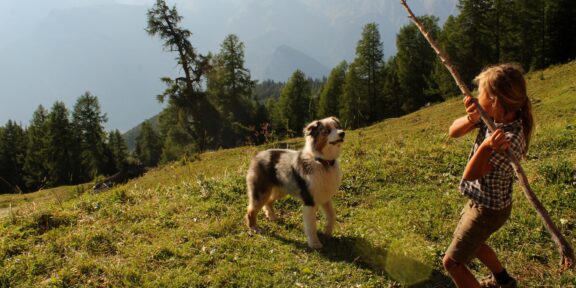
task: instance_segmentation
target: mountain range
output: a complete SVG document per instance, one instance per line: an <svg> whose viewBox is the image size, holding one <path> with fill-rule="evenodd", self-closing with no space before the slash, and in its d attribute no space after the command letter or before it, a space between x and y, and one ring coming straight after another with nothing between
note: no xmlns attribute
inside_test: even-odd
<svg viewBox="0 0 576 288"><path fill-rule="evenodd" d="M71 110L76 99L87 90L98 97L103 111L109 118L105 128L125 131L158 113L163 107L154 98L165 89L159 78L166 76L176 76L180 73L175 60L176 55L163 51L161 41L146 34L146 12L155 2L150 0L89 0L83 1L59 0L49 1L31 0L0 3L0 64L0 96L4 101L0 108L0 124L11 119L26 125L31 118L32 112L41 104L48 108L57 100L63 101ZM182 25L193 33L190 40L200 53L217 53L224 38L229 34L236 34L245 45L246 67L251 71L253 79L286 81L295 69L301 69L309 77L320 78L328 74L331 68L342 60L353 61L357 42L361 36L362 27L367 23L376 22L382 35L385 57L395 54L395 36L400 27L409 22L397 0L370 1L366 0L244 0L214 0L209 1L167 1L169 5L175 5L183 18ZM448 15L457 13L456 0L423 0L410 3L417 14L435 14L443 22Z"/></svg>

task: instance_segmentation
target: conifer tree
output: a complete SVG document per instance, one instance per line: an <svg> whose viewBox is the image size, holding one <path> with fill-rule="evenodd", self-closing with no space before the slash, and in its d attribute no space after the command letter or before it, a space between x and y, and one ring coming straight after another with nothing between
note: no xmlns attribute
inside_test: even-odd
<svg viewBox="0 0 576 288"><path fill-rule="evenodd" d="M119 171L123 170L126 166L128 159L128 149L126 143L119 130L115 130L110 132L108 137L108 141L107 145L110 152L110 160L114 167L115 171Z"/></svg>
<svg viewBox="0 0 576 288"><path fill-rule="evenodd" d="M244 66L244 45L236 35L232 34L227 36L221 45L220 53L215 56L211 59L211 68L207 78L208 94L212 102L220 112L223 121L222 144L226 147L236 146L253 133L249 126L254 125L253 120L254 120L256 104L252 98L252 92L255 82L251 80L249 71Z"/></svg>
<svg viewBox="0 0 576 288"><path fill-rule="evenodd" d="M168 87L157 99L163 103L168 98L168 107L167 112L176 114L170 118L174 120L177 127L162 126L163 130L177 129L179 133L167 133L166 137L172 137L178 135L178 139L166 139L172 145L194 146L201 150L214 146L221 128L218 112L208 100L206 93L203 89L203 82L209 67L209 59L197 52L188 39L192 34L189 30L180 27L181 17L175 7L169 9L164 0L157 0L155 5L147 11L148 23L146 30L151 36L157 36L164 41L165 50L178 53L177 61L185 76L174 79L165 76L162 80ZM169 151L187 151L186 147L170 147ZM182 155L173 155L177 158Z"/></svg>
<svg viewBox="0 0 576 288"><path fill-rule="evenodd" d="M23 169L25 157L27 141L26 136L26 132L20 125L10 119L2 130L0 141L0 157L1 163L0 178L0 193L18 193L21 191L26 191L26 189L23 177Z"/></svg>
<svg viewBox="0 0 576 288"><path fill-rule="evenodd" d="M415 25L412 23L402 27L397 35L397 51L396 59L398 71L398 78L403 97L403 110L407 113L417 110L426 103L437 99L427 96L426 92L429 87L431 74L436 57L435 53L421 34ZM420 20L426 27L428 32L435 38L439 31L437 24L438 18L434 16L420 16Z"/></svg>
<svg viewBox="0 0 576 288"><path fill-rule="evenodd" d="M197 143L192 137L188 130L179 125L179 119L178 108L173 105L169 105L160 113L159 124L161 135L162 146L161 163L165 163L177 160L183 157L190 158L194 158L195 156L200 150L196 144Z"/></svg>
<svg viewBox="0 0 576 288"><path fill-rule="evenodd" d="M76 135L79 140L81 162L85 172L85 176L84 181L89 181L98 175L103 174L106 169L106 165L109 160L106 156L106 134L103 125L107 120L106 115L101 113L98 98L90 93L88 91L77 99L72 116L73 120L72 124Z"/></svg>
<svg viewBox="0 0 576 288"><path fill-rule="evenodd" d="M27 130L28 143L26 149L26 155L24 163L24 179L27 188L31 191L37 190L44 186L48 180L48 164L49 158L46 139L47 137L47 128L48 110L47 112L41 104L34 113L30 125Z"/></svg>
<svg viewBox="0 0 576 288"><path fill-rule="evenodd" d="M383 76L384 78L382 82L383 85L382 90L382 94L384 105L383 110L384 114L384 118L397 117L403 115L404 113L402 109L402 101L403 97L398 78L398 70L395 56L389 58L385 65Z"/></svg>
<svg viewBox="0 0 576 288"><path fill-rule="evenodd" d="M319 101L318 114L319 118L322 118L330 116L334 116L339 117L339 113L338 109L339 105L339 99L343 92L343 87L348 66L347 61L343 61L333 69L330 74L320 94Z"/></svg>
<svg viewBox="0 0 576 288"><path fill-rule="evenodd" d="M570 0L540 0L546 2L546 7L544 7L547 42L548 63L553 64L562 63L576 59L576 29L576 1Z"/></svg>
<svg viewBox="0 0 576 288"><path fill-rule="evenodd" d="M6 177L7 171L6 172L5 156L3 152L5 148L4 147L3 137L4 133L4 127L0 126L0 194L10 193L13 189L11 187L10 183L5 182L4 177Z"/></svg>
<svg viewBox="0 0 576 288"><path fill-rule="evenodd" d="M445 99L452 96L460 95L460 91L451 75L442 62L437 58L434 63L431 74L428 93L438 95ZM450 15L445 22L442 29L437 37L437 41L447 55L448 54L452 63L455 67L459 68L459 61L460 52L456 44L458 36L454 35L459 33L459 22L455 16Z"/></svg>
<svg viewBox="0 0 576 288"><path fill-rule="evenodd" d="M365 99L363 94L364 90L357 71L356 63L354 61L349 67L348 72L346 73L342 96L339 103L339 113L341 122L343 126L351 129L355 129L363 126L369 121L364 109L360 109L360 104L363 99Z"/></svg>
<svg viewBox="0 0 576 288"><path fill-rule="evenodd" d="M455 47L449 49L449 54L453 62L455 62L464 81L471 87L473 78L486 66L490 64L494 64L498 61L494 46L494 27L492 24L493 18L493 14L491 10L492 5L491 0L459 0L458 6L460 13L457 18L456 30L452 32L448 43L452 43ZM459 52L451 55L450 50Z"/></svg>
<svg viewBox="0 0 576 288"><path fill-rule="evenodd" d="M279 99L281 90L285 83L280 82L276 82L272 80L265 80L256 84L253 90L253 94L254 94L257 101L261 102L265 102L265 100L271 98L275 100Z"/></svg>
<svg viewBox="0 0 576 288"><path fill-rule="evenodd" d="M74 183L78 182L84 173L76 171L81 169L76 165L80 157L76 153L77 149L80 144L75 141L69 117L69 113L64 103L57 101L52 107L47 119L47 142L46 147L49 158L48 165L48 186L51 187Z"/></svg>
<svg viewBox="0 0 576 288"><path fill-rule="evenodd" d="M361 98L358 99L358 115L362 115L362 118L357 119L361 126L367 125L383 118L383 98L381 92L382 84L379 82L383 79L382 74L385 62L384 61L383 45L380 39L380 33L376 23L370 23L364 26L362 33L362 37L358 42L356 49L356 57L353 61L357 76L355 79L361 82L353 85L361 89L358 94Z"/></svg>
<svg viewBox="0 0 576 288"><path fill-rule="evenodd" d="M311 105L311 91L309 81L307 80L305 75L301 70L297 69L292 75L287 83L282 90L279 101L279 110L282 124L290 136L295 136L300 134L305 124L310 121L314 117Z"/></svg>
<svg viewBox="0 0 576 288"><path fill-rule="evenodd" d="M143 165L148 166L156 166L160 160L161 155L162 151L162 144L160 141L160 137L152 127L148 121L145 121L141 127L140 133L136 139L136 147L135 152L136 156Z"/></svg>

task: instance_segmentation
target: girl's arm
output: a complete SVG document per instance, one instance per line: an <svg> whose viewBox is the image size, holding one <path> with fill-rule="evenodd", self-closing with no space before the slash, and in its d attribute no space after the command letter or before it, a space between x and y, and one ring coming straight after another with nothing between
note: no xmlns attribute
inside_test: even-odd
<svg viewBox="0 0 576 288"><path fill-rule="evenodd" d="M486 175L491 171L492 167L489 162L492 151L491 147L483 144L487 142L483 142L480 146L467 164L463 175L463 179L469 181L473 181L482 177Z"/></svg>
<svg viewBox="0 0 576 288"><path fill-rule="evenodd" d="M481 120L472 97L466 96L463 100L466 109L467 115L459 118L455 120L452 124L449 129L449 136L455 138L461 137L471 131L479 124Z"/></svg>
<svg viewBox="0 0 576 288"><path fill-rule="evenodd" d="M510 145L509 140L505 138L505 133L498 129L495 132L483 141L467 164L464 172L463 179L468 181L472 181L480 178L488 174L492 170L492 166L489 162L489 160L493 151L497 151L499 152L506 151Z"/></svg>
<svg viewBox="0 0 576 288"><path fill-rule="evenodd" d="M476 123L471 122L469 118L470 118L469 115L458 118L452 124L449 129L449 136L453 138L457 138L465 135L476 128Z"/></svg>

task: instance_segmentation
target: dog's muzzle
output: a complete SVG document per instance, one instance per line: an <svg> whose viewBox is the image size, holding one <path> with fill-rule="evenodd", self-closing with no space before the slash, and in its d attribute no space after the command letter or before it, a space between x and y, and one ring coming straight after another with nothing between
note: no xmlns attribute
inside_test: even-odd
<svg viewBox="0 0 576 288"><path fill-rule="evenodd" d="M333 145L344 142L345 132L343 131L341 132L339 132L338 135L340 138L334 141L330 142L329 143Z"/></svg>

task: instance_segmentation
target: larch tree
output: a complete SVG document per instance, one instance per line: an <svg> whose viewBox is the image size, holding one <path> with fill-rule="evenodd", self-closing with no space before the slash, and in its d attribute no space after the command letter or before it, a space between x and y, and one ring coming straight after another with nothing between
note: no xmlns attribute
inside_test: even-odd
<svg viewBox="0 0 576 288"><path fill-rule="evenodd" d="M73 137L72 126L69 119L69 112L64 103L57 101L52 107L47 119L47 141L46 148L48 152L49 159L48 164L48 186L52 187L62 185L74 183L80 178L75 171L81 169L76 165L80 157L73 152L78 150L74 146L78 145Z"/></svg>
<svg viewBox="0 0 576 288"><path fill-rule="evenodd" d="M319 118L322 118L330 116L334 116L339 117L339 113L338 109L339 105L339 100L343 92L343 88L346 74L346 70L348 69L348 65L346 61L343 61L335 67L331 72L320 94L318 108L318 114Z"/></svg>
<svg viewBox="0 0 576 288"><path fill-rule="evenodd" d="M222 145L226 147L236 146L243 143L244 139L248 137L254 131L250 127L253 123L255 114L256 104L252 97L252 91L255 85L255 81L251 80L250 71L244 67L244 45L236 35L231 34L226 37L221 45L220 53L211 58L211 69L208 75L207 80L208 94L212 102L220 112L223 122L223 130L221 135Z"/></svg>
<svg viewBox="0 0 576 288"><path fill-rule="evenodd" d="M349 67L345 77L343 89L343 93L339 102L339 113L341 122L346 128L355 129L361 127L367 123L368 118L364 111L359 107L361 102L365 96L363 93L364 90L358 74L358 70L355 63L352 63Z"/></svg>
<svg viewBox="0 0 576 288"><path fill-rule="evenodd" d="M141 126L140 134L136 137L136 145L135 154L138 159L143 165L152 167L157 165L159 163L162 151L162 144L159 136L147 120Z"/></svg>
<svg viewBox="0 0 576 288"><path fill-rule="evenodd" d="M355 72L357 76L356 80L360 82L355 86L361 89L358 94L360 97L358 100L358 108L360 111L356 114L364 116L358 120L362 126L371 124L383 118L383 100L381 88L382 75L385 62L384 61L383 43L381 41L380 33L376 23L370 23L365 25L362 32L362 36L356 47L356 56L353 62L356 71Z"/></svg>
<svg viewBox="0 0 576 288"><path fill-rule="evenodd" d="M23 177L23 169L25 157L27 140L26 137L26 131L17 123L11 120L10 119L2 130L0 141L0 157L2 166L0 169L0 189L1 187L0 193L18 193L26 189Z"/></svg>
<svg viewBox="0 0 576 288"><path fill-rule="evenodd" d="M47 147L47 126L48 112L41 104L34 113L27 131L27 136L28 140L26 150L26 155L24 163L24 180L28 189L32 191L36 191L45 185L48 179L48 165L49 157Z"/></svg>
<svg viewBox="0 0 576 288"><path fill-rule="evenodd" d="M429 83L436 58L435 53L421 34L415 25L412 23L401 28L397 36L397 51L396 60L398 72L398 78L403 97L403 110L407 113L413 112L428 103L437 99L430 97L425 93L429 87ZM438 18L434 16L423 16L419 19L427 28L432 37L436 37L439 31L437 24Z"/></svg>
<svg viewBox="0 0 576 288"><path fill-rule="evenodd" d="M193 146L203 150L213 146L220 131L220 121L218 112L208 100L203 87L206 74L209 69L209 58L198 53L189 40L192 33L188 30L180 27L181 17L175 7L169 8L164 0L157 0L155 5L147 11L148 23L146 30L151 36L157 36L164 41L164 48L168 51L177 53L177 62L185 76L173 79L166 77L161 79L167 86L166 90L157 99L162 102L168 100L168 107L166 112L175 113L174 117L176 126L163 127L163 129L175 131L167 133L167 137L179 135L179 139L168 139L166 143L173 145ZM173 151L187 151L185 147L169 147ZM181 137L183 133L189 136ZM174 155L178 157L183 155Z"/></svg>
<svg viewBox="0 0 576 288"><path fill-rule="evenodd" d="M107 119L106 115L102 113L97 96L87 92L77 98L72 115L72 124L75 135L79 139L81 164L83 165L84 176L82 180L88 181L99 175L104 174L107 164L109 160L106 156L106 134L103 126Z"/></svg>
<svg viewBox="0 0 576 288"><path fill-rule="evenodd" d="M110 161L113 166L115 171L121 171L126 167L128 159L128 149L125 141L120 131L116 129L110 132L108 136L107 146L110 152Z"/></svg>
<svg viewBox="0 0 576 288"><path fill-rule="evenodd" d="M311 92L310 85L304 73L298 69L292 75L282 90L277 108L280 114L281 122L288 135L293 136L300 135L302 130L307 122L312 120L313 116L311 113Z"/></svg>

